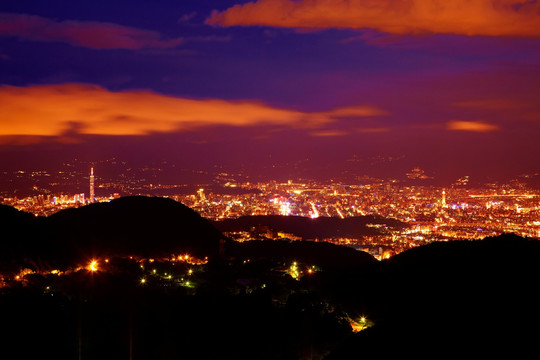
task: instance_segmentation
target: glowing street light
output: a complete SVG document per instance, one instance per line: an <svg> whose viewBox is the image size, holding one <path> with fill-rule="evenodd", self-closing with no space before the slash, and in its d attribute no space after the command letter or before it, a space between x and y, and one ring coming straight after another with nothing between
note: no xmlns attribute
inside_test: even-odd
<svg viewBox="0 0 540 360"><path fill-rule="evenodd" d="M98 271L98 261L96 260L92 260L88 266L88 270L92 272L94 272Z"/></svg>

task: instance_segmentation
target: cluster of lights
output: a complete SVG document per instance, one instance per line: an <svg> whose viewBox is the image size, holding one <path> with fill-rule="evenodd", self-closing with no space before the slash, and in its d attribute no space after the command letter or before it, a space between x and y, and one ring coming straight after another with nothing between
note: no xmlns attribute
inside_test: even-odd
<svg viewBox="0 0 540 360"><path fill-rule="evenodd" d="M372 324L365 316L361 316L361 317L357 319L353 319L349 318L349 322L352 328L353 333L354 332L358 332L362 331L371 326L372 326Z"/></svg>
<svg viewBox="0 0 540 360"><path fill-rule="evenodd" d="M190 281L185 278L191 276L194 272L193 268L188 269L185 277L178 278L173 274L168 272L160 273L154 268L150 271L149 275L153 277L158 279L176 282L182 286L187 287L194 288L194 282ZM178 257L175 261L182 261L192 259L189 255L184 255L186 256ZM148 283L148 277L144 276L140 278L140 284L143 285ZM154 259L149 259L150 263L154 262ZM144 265L140 264L141 269L144 269ZM173 258L169 261L173 262ZM183 260L177 260L181 258Z"/></svg>
<svg viewBox="0 0 540 360"><path fill-rule="evenodd" d="M203 265L207 263L208 263L208 256L204 257L204 259L200 259L189 254L186 254L182 255L177 255L179 256L172 255L171 259L166 259L174 263L177 262L182 262L187 263L193 265Z"/></svg>
<svg viewBox="0 0 540 360"><path fill-rule="evenodd" d="M100 264L100 262L107 264L111 261L107 258L103 259L92 258L87 264L63 271L56 269L44 271L40 271L39 274L44 275L55 275L60 276L84 270L93 273L99 272L104 270ZM181 262L193 265L202 265L208 263L208 257L200 259L188 254L185 254L163 259L164 261L171 262L173 265L177 262ZM31 269L25 268L11 278L16 281L23 281L26 276L32 274L36 274L37 272ZM152 259L143 259L141 260L135 259L140 262L140 266L144 271L144 267L143 263L146 261L152 263L156 260ZM191 287L193 286L193 282L185 281L183 277L181 280L184 285ZM173 275L165 272L164 279L173 280ZM191 268L187 271L187 276L191 276L195 271ZM147 283L147 277L140 278L140 283L143 284ZM157 276L157 270L153 269L152 274ZM129 259L134 260L134 256L129 256Z"/></svg>
<svg viewBox="0 0 540 360"><path fill-rule="evenodd" d="M289 274L293 279L298 280L299 280L300 276L300 271L299 273L297 262L293 262L288 271Z"/></svg>
<svg viewBox="0 0 540 360"><path fill-rule="evenodd" d="M310 267L309 267L304 271L300 270L298 263L296 261L292 263L292 264L287 270L287 272L292 278L296 280L300 280L301 275L304 273L310 275L315 273L316 272L316 268L314 265Z"/></svg>

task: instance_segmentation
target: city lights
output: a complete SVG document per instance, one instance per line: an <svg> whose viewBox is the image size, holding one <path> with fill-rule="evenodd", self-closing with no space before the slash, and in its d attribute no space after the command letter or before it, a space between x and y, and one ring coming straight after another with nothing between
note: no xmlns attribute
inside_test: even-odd
<svg viewBox="0 0 540 360"><path fill-rule="evenodd" d="M380 223L368 223L364 225L371 230L356 236L337 236L306 238L294 233L268 227L263 231L242 231L230 232L225 235L239 242L256 239L324 241L352 247L368 252L379 260L383 260L410 248L434 242L464 239L480 239L505 233L514 233L522 237L540 238L540 192L530 189L516 182L513 186L502 184L490 184L477 188L470 188L467 175L448 187L406 185L394 180L379 180L361 184L333 182L323 183L315 181L259 182L235 181L232 174L220 173L214 181L229 184L223 188L234 188L243 190L238 194L230 194L201 187L192 194L179 194L169 196L193 209L205 218L217 221L245 216L267 215L299 216L314 219L329 217L343 219L368 216L399 220L404 226L393 227ZM4 203L39 216L46 216L63 209L85 205L84 194L56 196L47 195L24 198L4 198ZM206 263L208 259L199 259L188 254L172 254L170 261L198 265ZM426 179L422 169L413 169L408 175L412 180ZM113 187L122 187L128 189L139 181L132 178L128 183L109 184ZM104 197L93 197L96 202L109 201L118 194ZM169 188L169 186L153 183L152 188ZM173 189L182 185L169 185ZM22 177L26 172L18 173ZM154 259L146 261L152 263Z"/></svg>

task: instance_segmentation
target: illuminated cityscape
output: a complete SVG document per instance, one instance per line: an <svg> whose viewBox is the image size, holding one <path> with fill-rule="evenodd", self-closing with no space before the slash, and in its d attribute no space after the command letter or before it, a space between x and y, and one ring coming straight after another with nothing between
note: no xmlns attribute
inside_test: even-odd
<svg viewBox="0 0 540 360"><path fill-rule="evenodd" d="M147 1L17 1L0 1L0 359L154 360L336 360L392 358L494 358L525 359L538 352L540 300L536 287L540 271L540 0L165 0L156 5Z"/></svg>
<svg viewBox="0 0 540 360"><path fill-rule="evenodd" d="M333 217L338 218L372 216L398 220L404 224L403 228L392 228L382 224L370 224L378 230L378 235L360 234L353 238L316 238L303 240L323 241L350 246L367 251L379 258L391 256L409 248L434 242L462 239L480 239L505 233L512 233L529 238L540 238L540 193L518 182L507 184L494 184L479 188L469 188L467 175L447 187L401 184L396 180L364 180L364 184L349 184L340 182L324 183L316 181L254 182L235 180L235 175L223 172L215 175L212 187L204 189L209 184L194 184L192 193L174 193L175 189L186 189L187 184L161 184L158 180L149 184L134 178L108 179L107 183L97 182L100 194L94 195L94 167L90 171L88 197L83 193L72 195L41 194L36 196L19 198L4 197L2 203L39 216L47 216L66 208L77 207L91 203L93 199L100 202L109 201L122 196L117 192L107 194L106 189L121 189L128 195L155 195L162 191L168 191L169 195L161 195L173 199L191 208L209 220L218 221L246 216L264 216L273 215L306 217L314 219L320 217ZM258 238L301 240L302 236L277 229L267 229L262 232L243 232L227 233L231 238L242 241ZM423 170L413 168L414 179L422 178ZM135 176L142 171L131 170ZM38 175L31 173L30 178Z"/></svg>

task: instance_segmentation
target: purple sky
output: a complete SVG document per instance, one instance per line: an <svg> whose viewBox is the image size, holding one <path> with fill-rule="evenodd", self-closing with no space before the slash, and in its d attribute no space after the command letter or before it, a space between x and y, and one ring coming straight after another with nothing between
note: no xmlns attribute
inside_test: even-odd
<svg viewBox="0 0 540 360"><path fill-rule="evenodd" d="M413 167L421 167L441 181L452 181L464 175L502 179L540 171L540 2L520 0L381 0L352 0L346 3L328 0L188 1L162 1L156 4L140 1L104 1L80 2L51 0L44 2L22 0L0 3L0 158L0 168L46 168L77 156L91 161L116 156L132 161L175 161L180 166L205 169L217 165L238 169L275 178L314 177L328 178L336 174L371 175L400 178Z"/></svg>

